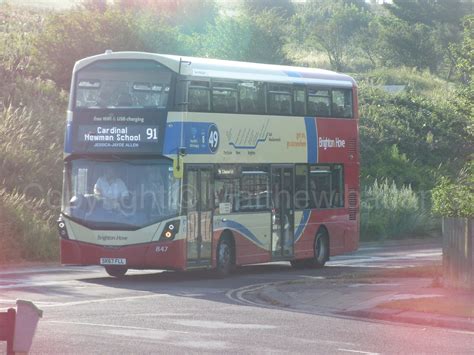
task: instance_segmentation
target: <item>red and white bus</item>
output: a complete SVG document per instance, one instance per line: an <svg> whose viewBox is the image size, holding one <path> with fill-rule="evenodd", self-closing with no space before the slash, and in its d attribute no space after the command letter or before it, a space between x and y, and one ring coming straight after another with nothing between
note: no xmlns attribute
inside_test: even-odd
<svg viewBox="0 0 474 355"><path fill-rule="evenodd" d="M72 265L103 265L111 276L123 276L128 269L168 269L215 268L221 275L230 272L235 266L276 261L289 261L294 267L322 267L330 256L357 250L359 238L359 164L357 91L355 81L349 76L325 70L135 52L109 52L83 59L74 66L65 140L63 206L58 223L61 247L61 263Z"/></svg>

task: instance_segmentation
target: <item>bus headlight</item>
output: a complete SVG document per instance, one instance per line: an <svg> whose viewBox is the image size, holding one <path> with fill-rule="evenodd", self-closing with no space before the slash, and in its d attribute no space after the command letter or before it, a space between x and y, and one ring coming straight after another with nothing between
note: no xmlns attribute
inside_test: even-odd
<svg viewBox="0 0 474 355"><path fill-rule="evenodd" d="M160 241L170 241L174 239L179 230L180 221L178 220L173 220L175 221L167 222L162 232L160 237Z"/></svg>

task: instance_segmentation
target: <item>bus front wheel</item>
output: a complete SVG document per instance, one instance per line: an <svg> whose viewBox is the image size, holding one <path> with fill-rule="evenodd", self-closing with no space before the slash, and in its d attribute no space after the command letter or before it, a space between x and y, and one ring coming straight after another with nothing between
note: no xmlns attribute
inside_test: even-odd
<svg viewBox="0 0 474 355"><path fill-rule="evenodd" d="M124 276L128 270L126 267L120 266L105 266L105 269L108 274L113 277L120 278Z"/></svg>

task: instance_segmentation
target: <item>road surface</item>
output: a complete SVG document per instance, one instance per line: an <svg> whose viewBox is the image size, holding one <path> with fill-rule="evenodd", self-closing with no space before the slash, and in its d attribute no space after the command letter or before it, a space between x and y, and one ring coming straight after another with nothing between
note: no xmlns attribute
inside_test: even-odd
<svg viewBox="0 0 474 355"><path fill-rule="evenodd" d="M346 354L418 353L469 354L474 348L474 332L374 321L338 316L309 314L242 304L235 298L236 290L250 285L308 277L333 275L365 267L400 267L440 261L441 251L438 245L408 245L400 246L362 248L355 254L333 258L323 270L294 270L286 262L244 267L228 278L218 279L206 271L180 273L152 271L131 271L124 280L109 278L100 267L60 267L56 266L4 269L0 273L0 308L4 309L15 304L17 298L31 300L44 311L44 318L40 321L31 353L66 354L182 353L301 353ZM6 349L0 343L0 353Z"/></svg>

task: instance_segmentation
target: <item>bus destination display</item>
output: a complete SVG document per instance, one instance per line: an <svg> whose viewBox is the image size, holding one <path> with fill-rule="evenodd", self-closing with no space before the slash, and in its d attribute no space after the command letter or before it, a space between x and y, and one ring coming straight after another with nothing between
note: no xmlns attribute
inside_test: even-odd
<svg viewBox="0 0 474 355"><path fill-rule="evenodd" d="M161 151L164 126L166 117L163 112L156 111L152 112L141 112L138 114L133 114L125 112L101 113L82 112L76 115L73 120L74 139L73 150L76 152L123 152L158 153Z"/></svg>

